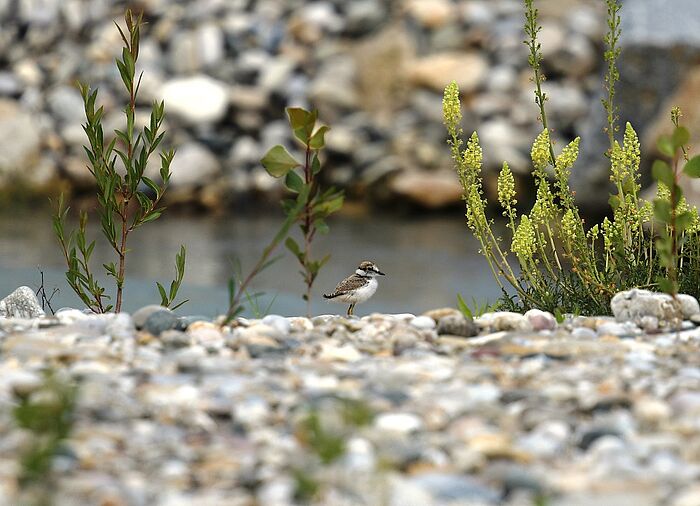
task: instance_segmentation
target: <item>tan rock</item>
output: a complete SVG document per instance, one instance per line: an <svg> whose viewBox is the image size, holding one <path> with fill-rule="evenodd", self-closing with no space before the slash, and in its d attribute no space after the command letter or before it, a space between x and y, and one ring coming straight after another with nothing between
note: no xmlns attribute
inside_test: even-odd
<svg viewBox="0 0 700 506"><path fill-rule="evenodd" d="M427 316L435 320L436 322L443 318L447 316L461 316L461 312L454 308L438 308L440 309L435 309L427 311L428 312L423 313L423 316Z"/></svg>
<svg viewBox="0 0 700 506"><path fill-rule="evenodd" d="M447 0L410 0L407 5L407 13L425 27L431 29L442 27L454 18L455 10L455 4Z"/></svg>
<svg viewBox="0 0 700 506"><path fill-rule="evenodd" d="M390 184L390 189L393 193L425 208L435 209L459 203L462 195L462 189L456 177L452 172L444 171L432 172L415 170L402 173L393 179Z"/></svg>
<svg viewBox="0 0 700 506"><path fill-rule="evenodd" d="M408 73L409 79L412 84L429 88L441 93L450 82L456 81L462 93L469 93L475 91L483 82L487 75L488 69L488 64L485 58L474 52L445 52L427 56L417 60L409 66Z"/></svg>
<svg viewBox="0 0 700 506"><path fill-rule="evenodd" d="M41 141L39 130L39 125L31 114L21 108L18 102L10 100L0 100L0 175L7 174L20 175L28 167L32 167L38 159Z"/></svg>
<svg viewBox="0 0 700 506"><path fill-rule="evenodd" d="M690 146L697 146L700 139L700 110L697 106L697 98L700 93L700 64L690 71L674 93L658 108L659 112L648 128L640 136L641 145L647 158L651 160L661 156L656 147L657 139L662 135L671 135L672 127L669 117L669 112L673 106L679 106L683 112L682 123L691 133ZM692 205L700 205L700 179L691 179L681 173L680 178L680 185L688 202ZM653 199L656 194L656 184L654 184L645 191L644 198Z"/></svg>

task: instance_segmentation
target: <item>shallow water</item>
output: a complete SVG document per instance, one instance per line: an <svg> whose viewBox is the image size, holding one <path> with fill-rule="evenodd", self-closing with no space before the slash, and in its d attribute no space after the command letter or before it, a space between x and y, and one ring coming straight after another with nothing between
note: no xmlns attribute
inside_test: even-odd
<svg viewBox="0 0 700 506"><path fill-rule="evenodd" d="M320 256L331 253L331 259L321 272L316 282L312 308L314 314L345 312L346 307L326 302L319 294L333 290L337 281L350 274L361 260L373 259L388 276L381 278L377 294L368 302L355 308L359 315L377 311L418 313L431 308L456 305L456 293L462 293L466 300L496 300L500 294L485 261L478 253L478 245L467 229L460 211L455 211L453 216L401 219L394 217L342 217L332 220L330 236L320 236L314 247L314 254ZM127 277L124 309L130 310L159 301L155 280L167 286L174 272L174 256L181 243L187 247L187 269L180 297L191 299L179 312L212 316L224 312L227 305L227 281L232 272L231 259L240 258L244 272L252 265L281 222L278 216L211 217L170 215L132 234L127 262ZM60 290L51 303L55 309L64 306L81 307L80 302L67 285L63 277L64 263L52 230L49 210L40 210L35 213L13 216L5 212L0 215L0 298L22 284L36 288L40 283L39 268L44 271L46 291ZM259 277L253 288L266 293L260 304L263 310L271 303L270 312L287 315L302 314L307 310L301 298L302 281L294 258L282 248L277 252L285 255ZM111 251L97 243L92 262L95 267L112 260Z"/></svg>

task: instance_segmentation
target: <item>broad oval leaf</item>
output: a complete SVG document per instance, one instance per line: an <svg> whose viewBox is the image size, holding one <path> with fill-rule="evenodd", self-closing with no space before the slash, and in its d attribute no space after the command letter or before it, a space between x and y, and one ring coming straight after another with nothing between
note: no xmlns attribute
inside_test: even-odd
<svg viewBox="0 0 700 506"><path fill-rule="evenodd" d="M683 169L683 173L692 178L700 178L700 155L696 155L688 161L685 165Z"/></svg>
<svg viewBox="0 0 700 506"><path fill-rule="evenodd" d="M318 114L315 110L310 112L300 108L287 108L287 113L289 118L289 122L296 138L305 144L309 143L316 121Z"/></svg>
<svg viewBox="0 0 700 506"><path fill-rule="evenodd" d="M613 210L615 210L619 207L620 203L620 199L618 195L613 195L611 194L608 199L608 203Z"/></svg>
<svg viewBox="0 0 700 506"><path fill-rule="evenodd" d="M681 213L676 216L676 226L677 230L681 231L685 230L693 224L694 220L693 212L689 211L686 211Z"/></svg>
<svg viewBox="0 0 700 506"><path fill-rule="evenodd" d="M679 149L688 144L690 139L690 135L688 129L682 126L678 126L674 131L672 137L672 141L675 148Z"/></svg>
<svg viewBox="0 0 700 506"><path fill-rule="evenodd" d="M674 156L675 152L674 146L672 141L670 137L666 136L661 136L657 142L657 147L661 153L667 156L672 158Z"/></svg>
<svg viewBox="0 0 700 506"><path fill-rule="evenodd" d="M682 189L679 185L675 184L671 187L671 192L672 202L675 207L679 207L680 201L683 196L683 191Z"/></svg>
<svg viewBox="0 0 700 506"><path fill-rule="evenodd" d="M294 168L300 166L300 163L293 158L283 146L277 145L270 149L262 159L261 162L264 167L270 175L277 178L285 175Z"/></svg>
<svg viewBox="0 0 700 506"><path fill-rule="evenodd" d="M674 178L673 173L668 163L664 161L660 160L655 160L652 166L652 174L653 178L662 183L668 188L670 189L674 183Z"/></svg>
<svg viewBox="0 0 700 506"><path fill-rule="evenodd" d="M321 169L321 164L319 158L317 154L314 154L313 158L312 159L311 170L312 168L312 174L315 175L319 173Z"/></svg>
<svg viewBox="0 0 700 506"><path fill-rule="evenodd" d="M653 203L653 209L654 217L660 221L664 223L670 222L671 216L671 206L670 202L665 200L655 199Z"/></svg>
<svg viewBox="0 0 700 506"><path fill-rule="evenodd" d="M322 149L325 145L325 135L330 129L330 127L323 125L314 133L309 142L309 147L312 149Z"/></svg>
<svg viewBox="0 0 700 506"><path fill-rule="evenodd" d="M299 193L303 187L304 183L302 179L297 173L291 170L286 174L285 182L285 186L290 190L296 193Z"/></svg>

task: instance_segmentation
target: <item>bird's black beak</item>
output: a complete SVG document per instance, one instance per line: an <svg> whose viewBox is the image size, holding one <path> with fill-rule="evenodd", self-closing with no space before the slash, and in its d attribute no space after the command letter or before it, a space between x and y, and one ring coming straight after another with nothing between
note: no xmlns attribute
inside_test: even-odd
<svg viewBox="0 0 700 506"><path fill-rule="evenodd" d="M375 270L376 273L383 276L386 274L382 272L377 269L378 270Z"/></svg>

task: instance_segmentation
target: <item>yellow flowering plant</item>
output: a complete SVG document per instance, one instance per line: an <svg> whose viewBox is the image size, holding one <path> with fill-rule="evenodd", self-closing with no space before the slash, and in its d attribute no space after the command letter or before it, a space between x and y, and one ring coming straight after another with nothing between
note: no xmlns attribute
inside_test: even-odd
<svg viewBox="0 0 700 506"><path fill-rule="evenodd" d="M618 115L614 102L616 82L619 76L616 65L620 32L619 0L607 0L609 30L604 40L607 46L605 57L608 67L605 83L606 97L603 101L608 120L610 179L615 191L610 198L610 213L601 223L586 227L575 202L575 195L568 182L578 156L580 139L574 139L557 154L550 137L545 106L548 97L542 92L541 46L537 39L540 28L532 0L525 0L525 43L531 52L528 61L533 71L535 102L539 108L543 129L533 142L531 153L536 199L529 212L518 217L515 177L505 162L497 179L498 201L512 238L508 249L494 232L493 221L487 217L488 203L484 197L481 170L483 155L476 132L471 135L463 149L460 94L457 84L453 82L444 91L443 114L454 163L463 191L468 226L480 243L480 249L504 295L500 302L503 308L519 310L535 307L555 312L608 314L610 300L616 292L634 287L669 288L658 284L659 275L665 274L672 277L678 266L693 266L696 280L700 278L700 241L697 211L686 204L669 175L670 169L662 171L668 183L664 189L664 178L660 179L659 194L653 204L640 198L640 145L637 134L630 124L626 124L621 145L616 138ZM676 281L689 293L697 294L700 289L682 281ZM679 150L683 144L678 133L669 144ZM678 219L676 224L658 218L662 215ZM668 154L677 161L680 151ZM661 240L655 242L660 227Z"/></svg>

